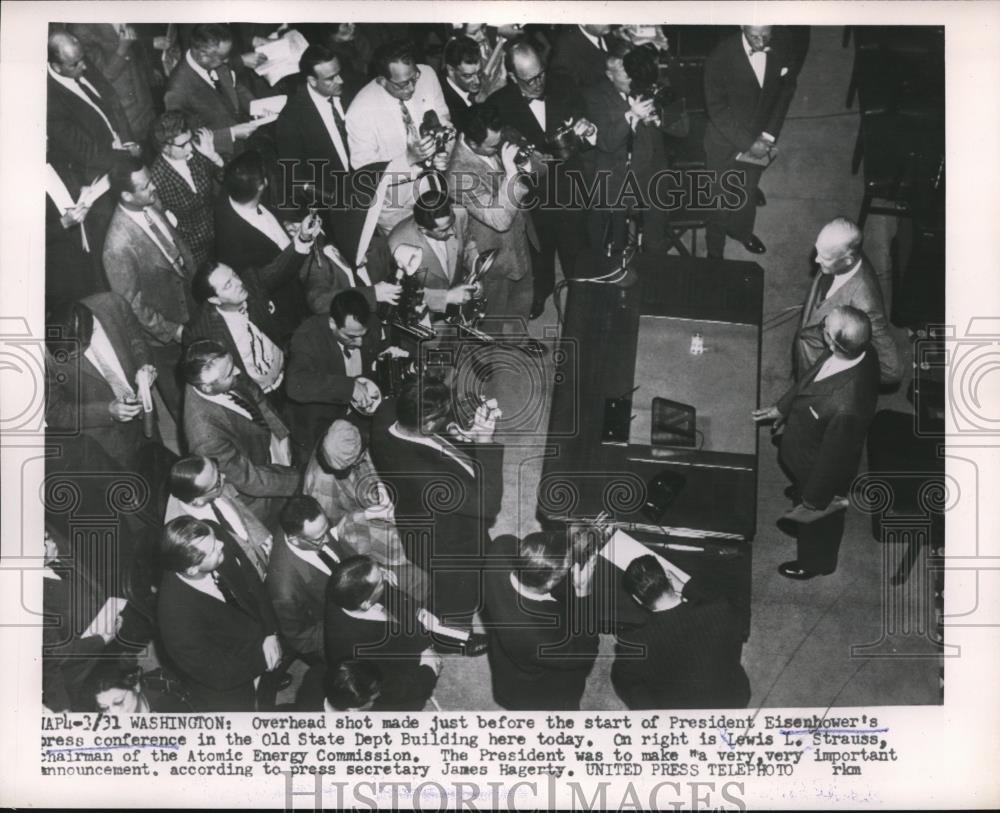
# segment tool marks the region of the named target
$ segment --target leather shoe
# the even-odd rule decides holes
[[[537,357],[543,357],[547,351],[547,347],[542,343],[534,339],[529,339],[518,345],[518,346],[521,351],[529,355]]]
[[[766,197],[763,191],[759,188],[757,188],[755,194],[755,205],[758,207],[762,207],[766,206],[767,202]]]
[[[544,313],[546,301],[545,299],[538,300],[536,299],[532,305],[528,315],[529,320],[534,320],[540,317]]]
[[[828,575],[830,573],[822,573],[809,571],[801,567],[798,561],[790,561],[779,565],[778,571],[781,575],[794,580],[808,580],[817,576]]]
[[[468,657],[476,657],[482,655],[487,651],[489,639],[488,635],[481,633],[470,633],[469,637],[462,646],[462,654]]]
[[[747,251],[754,254],[762,254],[766,252],[766,248],[760,239],[756,235],[752,235],[744,241],[742,241],[742,244]]]

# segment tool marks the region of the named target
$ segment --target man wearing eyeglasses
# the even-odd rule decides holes
[[[377,194],[379,210],[378,226],[385,234],[407,216],[415,198],[414,181],[431,166],[441,171],[446,169],[450,152],[438,155],[434,137],[420,134],[428,113],[432,112],[441,124],[450,125],[450,114],[437,76],[431,67],[416,63],[411,42],[396,40],[377,48],[374,59],[375,78],[360,90],[348,109],[346,119],[351,167],[355,169],[376,165],[382,173]]]
[[[878,400],[879,366],[877,354],[871,346],[872,330],[868,316],[857,308],[846,306],[833,309],[823,320],[823,338],[827,349],[775,405],[751,413],[756,423],[772,422],[776,428],[784,424],[778,461],[793,480],[792,491],[797,507],[778,522],[790,524],[797,539],[797,559],[779,565],[779,573],[789,579],[802,580],[834,573],[843,530],[848,489],[854,477]]]

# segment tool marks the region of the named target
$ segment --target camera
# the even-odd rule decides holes
[[[512,144],[518,147],[513,160],[517,166],[522,167],[529,162],[533,153],[538,151],[536,146],[528,141],[519,131],[511,127],[504,127],[501,132],[501,136],[502,142]]]
[[[455,130],[449,126],[441,122],[435,110],[427,110],[424,115],[420,128],[421,137],[431,136],[434,141],[434,151],[436,155],[448,154],[449,150],[449,144],[455,137]]]
[[[574,156],[583,150],[588,146],[583,138],[575,133],[574,128],[578,121],[569,120],[556,130],[551,139],[552,153],[558,158],[565,160]]]

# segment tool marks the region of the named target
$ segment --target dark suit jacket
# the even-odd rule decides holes
[[[163,575],[158,594],[157,615],[159,633],[167,654],[172,662],[183,675],[190,690],[192,705],[199,711],[254,711],[254,679],[267,669],[262,647],[265,638],[278,632],[277,622],[264,587],[236,545],[224,542],[224,559],[219,569],[239,603],[239,607],[232,606],[190,586],[176,573],[168,572]]]
[[[330,316],[316,315],[308,318],[293,335],[286,364],[286,392],[291,403],[292,421],[299,443],[310,449],[333,420],[347,415],[353,393],[355,379],[346,375],[343,354],[329,327]],[[373,380],[372,366],[378,354],[385,346],[381,324],[373,313],[368,324],[368,331],[362,341],[361,354],[362,376]]]
[[[740,624],[734,612],[724,599],[717,598],[703,602],[686,601],[669,610],[648,614],[645,624],[619,632],[615,660],[612,670],[612,681],[616,691],[630,709],[703,708],[744,708],[749,700],[750,688],[747,676],[740,663],[741,645]],[[645,647],[644,656],[632,651],[635,647]]]
[[[461,133],[470,106],[466,102],[455,90],[448,81],[446,69],[442,68],[438,75],[444,98],[448,108],[452,124]]]
[[[585,115],[583,100],[574,87],[563,79],[549,76],[546,83],[546,127],[544,133],[516,84],[511,83],[492,94],[487,101],[498,109],[503,125],[515,128],[530,142],[543,152],[548,150],[548,144],[552,136],[564,123],[567,119],[577,119]]]
[[[86,183],[110,171],[118,158],[127,154],[112,149],[113,138],[105,123],[91,106],[48,75],[47,80],[47,110],[46,131],[49,153],[56,162],[70,164],[79,169]],[[101,96],[100,106],[122,142],[132,140],[132,132],[114,90],[98,71],[88,69],[82,77],[92,84]]]
[[[114,214],[104,242],[103,257],[105,270],[111,289],[127,300],[153,346],[163,346],[174,343],[177,326],[186,324],[194,310],[194,303],[190,291],[190,281],[196,270],[194,259],[183,238],[166,222],[165,227],[184,259],[183,275],[177,272],[157,246],[141,227],[118,206]]]
[[[817,302],[818,288],[822,274],[815,275],[803,308],[802,317],[795,344],[795,358],[797,375],[801,375],[811,367],[826,349],[822,336],[822,322],[831,311],[838,307],[850,305],[866,313],[871,323],[872,333],[871,343],[878,356],[882,384],[897,384],[903,375],[902,363],[897,347],[888,327],[880,285],[876,274],[869,260],[863,256],[861,266],[851,279],[821,302]]]
[[[287,437],[287,430],[258,386],[242,375],[237,380],[241,396],[254,400],[272,427],[270,431],[231,409],[205,399],[189,385],[185,387],[183,412],[184,432],[189,453],[215,458],[220,468],[239,493],[240,500],[266,525],[278,500],[298,493],[301,474],[293,467],[270,463],[270,448],[272,432],[280,438]]]
[[[88,435],[101,445],[108,455],[127,469],[134,468],[138,449],[144,442],[141,416],[127,422],[116,421],[109,412],[109,404],[117,398],[112,389],[96,367],[82,354],[59,364],[55,357],[49,357],[47,365],[48,396],[46,400],[46,422],[50,431],[67,432],[77,430]],[[127,302],[115,293],[100,293],[80,300],[94,315],[106,333],[130,385],[134,388],[136,372],[144,365],[152,363],[150,351],[139,325]]]
[[[250,102],[255,98],[251,90],[244,85],[235,72],[231,75],[237,100],[237,106],[234,110],[221,92],[217,91],[191,68],[185,54],[169,77],[164,98],[165,110],[182,110],[187,116],[192,129],[207,127],[213,132],[215,150],[224,155],[233,155],[235,147],[230,128],[234,125],[248,120]],[[225,81],[225,77],[220,77],[220,81]]]
[[[605,78],[606,53],[595,46],[582,32],[578,25],[567,26],[554,44],[548,68],[550,75],[567,82],[581,90],[592,86]]]
[[[303,560],[292,550],[283,532],[279,529],[276,535],[265,582],[283,638],[294,651],[306,655],[314,654],[322,657],[324,649],[323,625],[326,589],[329,576]],[[328,544],[338,557],[343,559],[356,554],[351,548],[331,537]]]
[[[184,236],[198,265],[214,255],[214,231],[213,198],[219,169],[196,150],[188,164],[197,189],[196,193],[161,154],[150,165],[150,174],[163,207],[172,211],[178,220],[178,231]]]
[[[739,152],[748,149],[763,130],[778,138],[795,90],[798,65],[780,38],[774,40],[767,58],[763,88],[759,85],[743,47],[742,33],[737,33],[721,42],[706,59],[704,81],[708,121],[705,136],[705,145],[709,166],[724,165]]]
[[[499,705],[512,710],[577,710],[598,649],[598,634],[571,629],[571,623],[585,618],[586,599],[575,598],[570,592],[552,601],[538,601],[526,598],[514,590],[510,580],[515,558],[516,538],[509,536],[497,538],[491,551],[491,563],[495,554],[506,567],[491,566],[484,574],[487,625],[490,635],[488,651],[494,698]]]
[[[780,400],[777,407],[786,420],[778,458],[791,475],[804,501],[817,508],[825,508],[835,495],[845,495],[857,469],[867,432],[877,405],[879,380],[878,358],[870,346],[859,364],[817,382],[812,380],[830,354],[824,354]]]

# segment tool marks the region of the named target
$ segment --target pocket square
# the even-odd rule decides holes
[[[787,75],[789,71],[789,67],[782,67],[778,76],[783,77]]]

